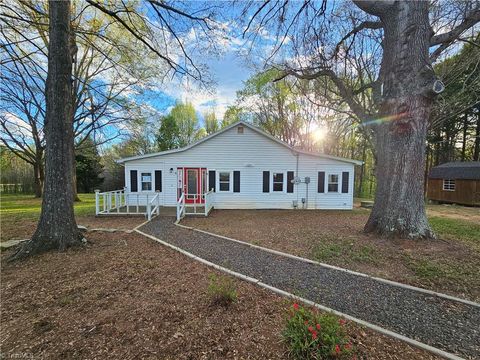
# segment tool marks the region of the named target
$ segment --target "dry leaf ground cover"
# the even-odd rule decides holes
[[[288,357],[280,336],[290,302],[279,296],[250,284],[235,280],[238,297],[237,301],[228,307],[213,305],[208,292],[210,269],[137,234],[123,234],[90,233],[89,238],[92,243],[84,249],[71,250],[65,253],[48,253],[22,262],[11,264],[2,262],[1,285],[1,353],[5,358],[16,357],[47,359],[131,359],[135,358],[166,359],[277,359]],[[431,359],[435,357],[402,343],[350,324],[348,332],[360,358],[391,359]],[[10,250],[3,254],[4,261]]]
[[[208,218],[200,217],[190,217],[183,220],[182,224],[285,252],[376,276],[435,290],[478,301],[480,297],[480,278],[477,273],[480,266],[480,222],[475,221],[480,214],[480,209],[467,208],[462,213],[462,207],[430,206],[428,210],[434,212],[430,218],[430,222],[439,237],[438,241],[425,241],[391,240],[376,236],[364,234],[362,230],[370,210],[358,209],[351,211],[328,211],[314,210],[310,211],[288,210],[214,210]]]
[[[282,297],[243,281],[234,280],[238,296],[237,301],[228,307],[214,305],[208,292],[211,275],[223,276],[215,271],[138,234],[96,232],[87,234],[90,243],[84,248],[72,250],[63,253],[49,252],[21,262],[9,263],[5,261],[14,249],[5,250],[1,256],[1,309],[0,352],[2,358],[71,359],[261,359],[287,358],[287,350],[280,337],[291,302]],[[350,323],[346,327],[360,359],[434,359],[432,355]],[[114,221],[125,228],[133,228],[139,220],[94,218],[85,212],[78,219],[97,221],[94,227],[112,227]],[[19,239],[29,233],[21,225],[22,221],[33,222],[33,216],[17,220],[21,237],[12,225],[2,236]],[[8,214],[2,214],[2,223],[12,222]]]

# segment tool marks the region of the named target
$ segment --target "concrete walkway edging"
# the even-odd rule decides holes
[[[228,237],[203,230],[183,225],[176,221],[174,224],[182,228],[195,231],[227,240],[265,251],[277,255],[328,268],[371,279],[380,282],[398,287],[416,291],[430,295],[439,297],[473,306],[480,308],[480,303],[446,294],[410,285],[382,278],[377,277],[363,273],[332,265],[294,255],[276,250],[249,243],[244,241]]]
[[[186,256],[203,264],[238,278],[254,284],[283,296],[293,299],[327,312],[337,315],[371,329],[382,334],[407,343],[413,346],[450,360],[465,360],[456,355],[434,347],[371,323],[344,313],[340,312],[307,299],[285,291],[262,282],[258,279],[247,276],[216,264],[195,255],[178,247],[139,230],[139,225],[134,231],[169,248],[174,250]],[[184,228],[195,230],[196,229],[175,223],[177,225]],[[210,235],[217,235],[205,232]],[[227,239],[231,241],[236,239]],[[239,243],[244,243],[238,240]],[[202,230],[196,230],[202,232]]]

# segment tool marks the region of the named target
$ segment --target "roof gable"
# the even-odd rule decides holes
[[[125,158],[117,160],[117,163],[124,163],[130,161],[165,155],[183,152],[188,150],[211,139],[220,135],[237,126],[242,125],[262,135],[272,141],[288,149],[293,152],[317,157],[330,159],[354,164],[361,165],[361,161],[339,157],[318,153],[310,152],[293,148],[293,147],[269,134],[255,126],[244,121],[238,121],[224,128],[219,131],[205,137],[196,142],[182,148],[153,153]]]

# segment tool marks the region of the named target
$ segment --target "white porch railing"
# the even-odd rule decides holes
[[[211,190],[206,193],[205,196],[205,216],[208,216],[209,212],[213,209],[214,205],[214,193],[212,188]]]
[[[150,221],[152,217],[152,214],[160,215],[160,194],[158,191],[155,196],[154,196],[149,202],[147,198],[147,217],[148,221]],[[153,209],[152,207],[153,205]]]
[[[183,193],[177,202],[177,221],[181,220],[181,219],[187,215],[203,215],[207,216],[214,207],[214,194],[213,189],[204,194],[189,194]],[[187,198],[193,202],[191,203],[186,203]]]
[[[203,202],[204,198],[204,194],[192,194],[186,193],[185,195],[187,200],[188,199],[192,201],[193,202],[186,203],[185,206],[185,215],[196,215],[201,214],[204,212],[204,208],[203,210],[205,204]]]
[[[121,190],[118,190],[103,192],[98,191],[100,190],[95,190],[95,211],[96,215],[102,215],[106,214],[111,215],[134,215],[143,214],[151,217],[155,213],[159,214],[160,208],[160,193],[153,194],[129,193],[125,189]]]
[[[104,192],[100,192],[99,190],[95,190],[95,211],[96,215],[102,214],[119,213],[122,207],[126,204],[127,200],[126,196],[125,189],[119,190]]]
[[[182,194],[178,200],[176,205],[177,209],[177,221],[180,221],[185,215],[185,208],[186,210],[185,203],[185,193],[182,193]]]
[[[161,208],[161,192],[153,194],[129,193],[124,189],[120,190],[101,192],[95,189],[95,215],[134,215],[143,214],[150,221],[154,215],[159,215]],[[189,194],[183,193],[176,203],[176,215],[178,221],[187,215],[202,215],[207,216],[214,207],[214,192],[211,190],[204,194]],[[187,198],[193,203],[186,203]]]

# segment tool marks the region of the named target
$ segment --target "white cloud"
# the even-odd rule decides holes
[[[22,138],[24,143],[33,140],[32,135],[32,129],[29,123],[12,113],[8,112],[4,112],[0,114],[0,121],[13,136],[17,138]],[[8,141],[8,135],[3,135],[7,133],[2,127],[1,131],[2,135]]]

